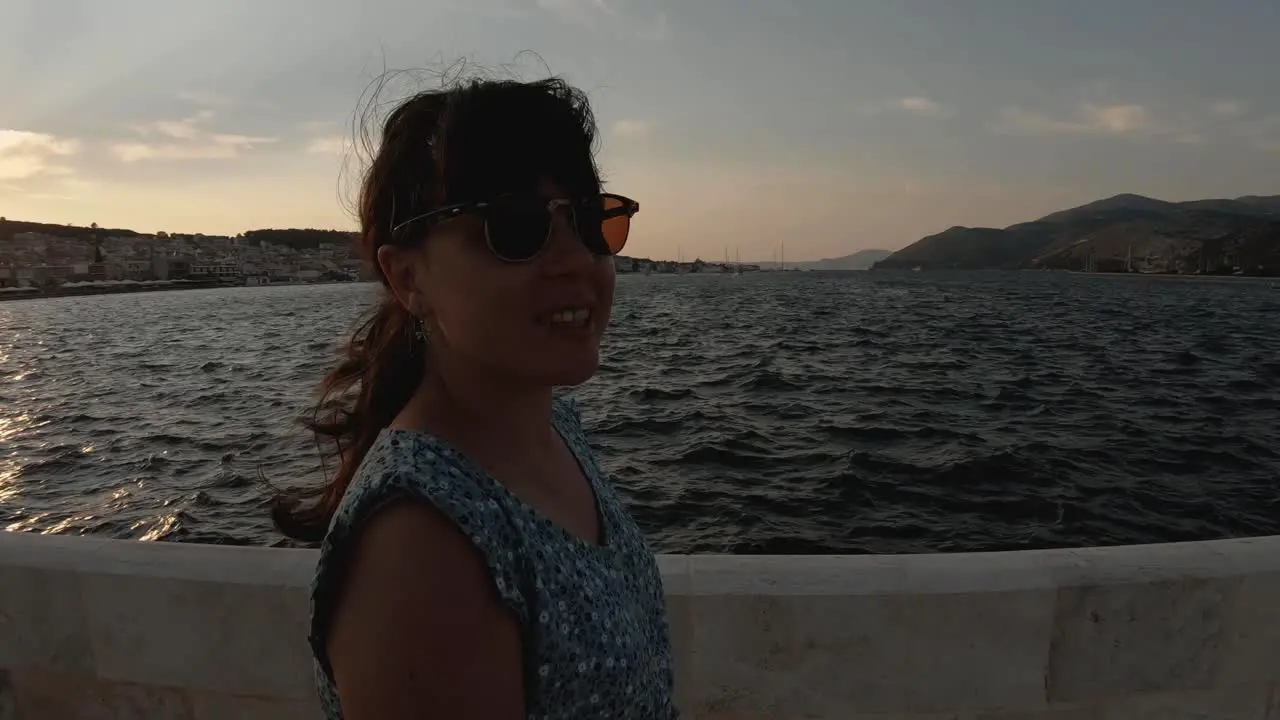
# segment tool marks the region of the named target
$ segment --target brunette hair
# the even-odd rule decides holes
[[[320,486],[277,493],[270,513],[278,529],[292,539],[310,543],[321,541],[347,488],[378,434],[394,420],[423,379],[426,368],[426,338],[416,334],[416,319],[393,296],[375,258],[381,245],[413,246],[425,240],[428,230],[392,234],[396,224],[444,205],[490,198],[500,193],[533,191],[541,179],[550,178],[572,193],[599,193],[600,180],[595,161],[596,124],[585,95],[562,79],[553,78],[530,82],[488,79],[454,80],[438,89],[417,93],[398,103],[386,118],[359,188],[359,247],[384,287],[373,314],[356,329],[346,345],[342,361],[323,381],[311,418],[303,422],[315,435],[326,467],[335,459],[336,471]]]

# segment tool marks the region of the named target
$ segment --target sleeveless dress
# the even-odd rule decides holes
[[[326,651],[325,629],[337,592],[341,566],[356,529],[386,503],[408,497],[429,502],[462,531],[483,555],[497,593],[518,620],[522,638],[526,717],[531,719],[630,718],[649,720],[679,718],[673,703],[674,675],[662,584],[656,561],[640,531],[605,478],[589,446],[574,401],[557,398],[552,419],[596,494],[602,542],[598,547],[577,538],[527,504],[445,442],[430,435],[399,429],[385,429],[371,448],[348,489],[329,527],[312,586],[310,640],[320,700],[328,720],[340,720],[342,713]]]

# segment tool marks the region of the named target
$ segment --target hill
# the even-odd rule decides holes
[[[892,255],[892,251],[877,249],[868,249],[856,252],[852,254],[835,258],[822,259],[817,261],[793,263],[798,267],[809,270],[824,270],[829,271],[842,270],[868,270],[876,263]]]
[[[1135,270],[1151,272],[1234,272],[1236,268],[1247,274],[1280,274],[1280,196],[1249,196],[1232,199],[1208,199],[1174,203],[1132,194],[1123,194],[1049,214],[1043,218],[1001,229],[955,227],[920,240],[875,264],[874,269],[1005,269],[1038,268],[1082,270]]]
[[[1034,254],[1043,244],[1028,245],[1032,240],[1018,233],[994,228],[972,228],[956,226],[937,234],[926,237],[874,264],[872,269],[966,269],[1013,268],[1021,264],[1029,253]]]
[[[125,229],[109,229],[93,226],[89,227],[10,220],[6,218],[0,218],[0,241],[7,241],[12,239],[14,235],[26,233],[36,233],[58,237],[77,238],[89,238],[95,234],[104,237],[116,236],[135,237],[141,234],[134,231]]]
[[[355,233],[344,231],[313,229],[260,229],[246,231],[242,236],[247,240],[254,242],[265,242],[282,245],[286,245],[294,249],[315,248],[322,244],[350,244],[356,239]]]
[[[95,236],[102,238],[113,237],[139,237],[149,234],[127,229],[100,228],[95,225],[89,227],[10,220],[6,218],[0,218],[0,241],[7,241],[21,233],[37,233],[56,237],[90,239]],[[323,244],[346,244],[353,241],[355,234],[347,231],[316,229],[258,229],[245,231],[241,236],[251,242],[265,241],[272,244],[285,245],[296,249],[313,248]]]

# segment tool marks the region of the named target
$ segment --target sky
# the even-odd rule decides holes
[[[952,226],[1004,226],[1126,191],[1173,200],[1280,193],[1280,3],[1251,0],[1114,0],[1105,3],[1056,0],[218,0],[5,0],[0,5],[0,217],[157,231],[232,234],[259,227],[356,227],[350,210],[363,159],[351,146],[364,93],[385,70],[410,69],[378,97],[385,103],[434,83],[443,70],[465,60],[467,67],[531,79],[558,74],[587,92],[599,121],[605,186],[642,204],[625,254],[656,258],[769,260],[783,247],[788,261],[836,257],[867,248],[895,249]]]

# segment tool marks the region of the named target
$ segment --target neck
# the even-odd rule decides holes
[[[488,372],[465,360],[445,357],[445,353],[433,353],[422,382],[402,414],[402,423],[426,430],[457,446],[465,453],[482,457],[500,454],[531,459],[544,455],[552,446],[555,436],[551,423],[553,390],[549,387],[533,386]]]

